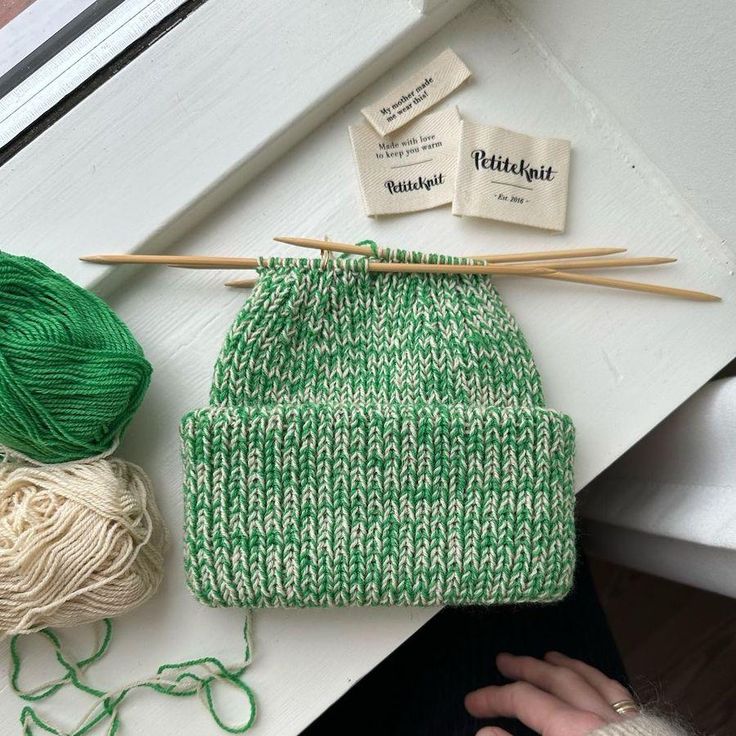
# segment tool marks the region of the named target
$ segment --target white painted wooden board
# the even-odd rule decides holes
[[[736,243],[736,208],[732,205],[736,182],[733,148],[722,133],[728,121],[736,118],[736,61],[732,41],[736,33],[736,14],[731,0],[713,0],[703,3],[663,0],[619,0],[608,2],[585,0],[510,0],[528,25],[542,35],[554,54],[584,86],[610,107],[618,120],[691,205],[727,242]]]
[[[537,359],[550,405],[571,414],[578,428],[577,486],[584,485],[687,397],[736,352],[736,294],[731,253],[689,207],[604,108],[518,26],[494,6],[484,1],[450,24],[181,238],[175,252],[244,255],[298,252],[269,243],[274,234],[329,235],[337,241],[371,237],[384,244],[455,253],[555,248],[571,245],[627,245],[634,255],[677,255],[682,262],[666,269],[637,270],[636,277],[716,292],[724,297],[723,304],[700,304],[544,281],[498,280],[498,288],[522,326]],[[241,612],[202,608],[186,591],[182,571],[180,467],[176,426],[184,411],[206,404],[212,367],[223,338],[245,295],[223,289],[224,273],[162,269],[128,270],[107,281],[109,271],[71,262],[57,246],[52,225],[28,223],[31,233],[45,227],[45,241],[28,239],[26,249],[90,283],[94,281],[139,337],[155,369],[152,387],[119,453],[149,470],[174,537],[163,590],[151,603],[117,623],[117,637],[108,658],[96,668],[96,681],[110,685],[151,672],[161,662],[209,654],[235,660],[240,650]],[[362,217],[346,126],[359,120],[359,109],[447,46],[453,47],[474,72],[474,80],[450,99],[466,118],[574,142],[567,234],[557,236],[493,222],[453,218],[448,208],[372,221]],[[433,610],[266,611],[256,615],[256,659],[247,676],[261,703],[257,735],[294,735],[429,617]],[[123,712],[130,733],[183,735],[215,732],[197,701],[170,701],[142,693]],[[0,723],[12,723],[20,707],[7,689],[0,693]],[[0,238],[11,251],[21,224],[0,219]],[[91,209],[73,215],[88,240],[95,231]],[[60,242],[81,251],[72,227],[65,224]],[[98,233],[100,251],[120,244],[115,233]],[[147,168],[142,161],[141,181],[128,169],[127,188],[144,187]],[[70,709],[57,704],[67,726],[74,720]],[[132,232],[121,220],[121,232]],[[18,205],[21,192],[11,192]]]

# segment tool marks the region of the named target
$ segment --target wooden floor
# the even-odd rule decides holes
[[[645,702],[654,702],[680,714],[706,736],[734,736],[736,732],[736,600],[702,591],[599,561],[592,560],[592,568],[600,598],[637,694]]]

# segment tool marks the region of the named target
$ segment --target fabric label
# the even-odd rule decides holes
[[[369,126],[364,124],[349,127],[364,210],[367,215],[395,214],[423,210],[450,203],[453,197],[461,120],[455,107],[424,116],[392,136],[383,138]]]
[[[481,217],[562,232],[565,228],[570,154],[570,142],[562,139],[540,139],[501,128],[462,121],[456,186],[452,214]]]
[[[443,99],[467,79],[471,73],[462,61],[451,49],[447,49],[422,69],[394,89],[374,104],[362,109],[362,113],[378,134],[384,136],[402,127]]]

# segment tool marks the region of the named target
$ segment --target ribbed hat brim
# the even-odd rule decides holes
[[[464,405],[416,405],[282,404],[244,408],[213,408],[189,413],[182,422],[184,466],[186,566],[190,588],[201,601],[214,606],[274,607],[281,606],[418,605],[551,601],[565,596],[572,583],[575,555],[573,478],[574,430],[569,417],[542,407],[524,408]]]

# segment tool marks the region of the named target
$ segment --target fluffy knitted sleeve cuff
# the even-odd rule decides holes
[[[611,723],[588,734],[588,736],[687,736],[686,731],[673,722],[657,716],[643,714],[638,716],[627,718],[617,722]]]

